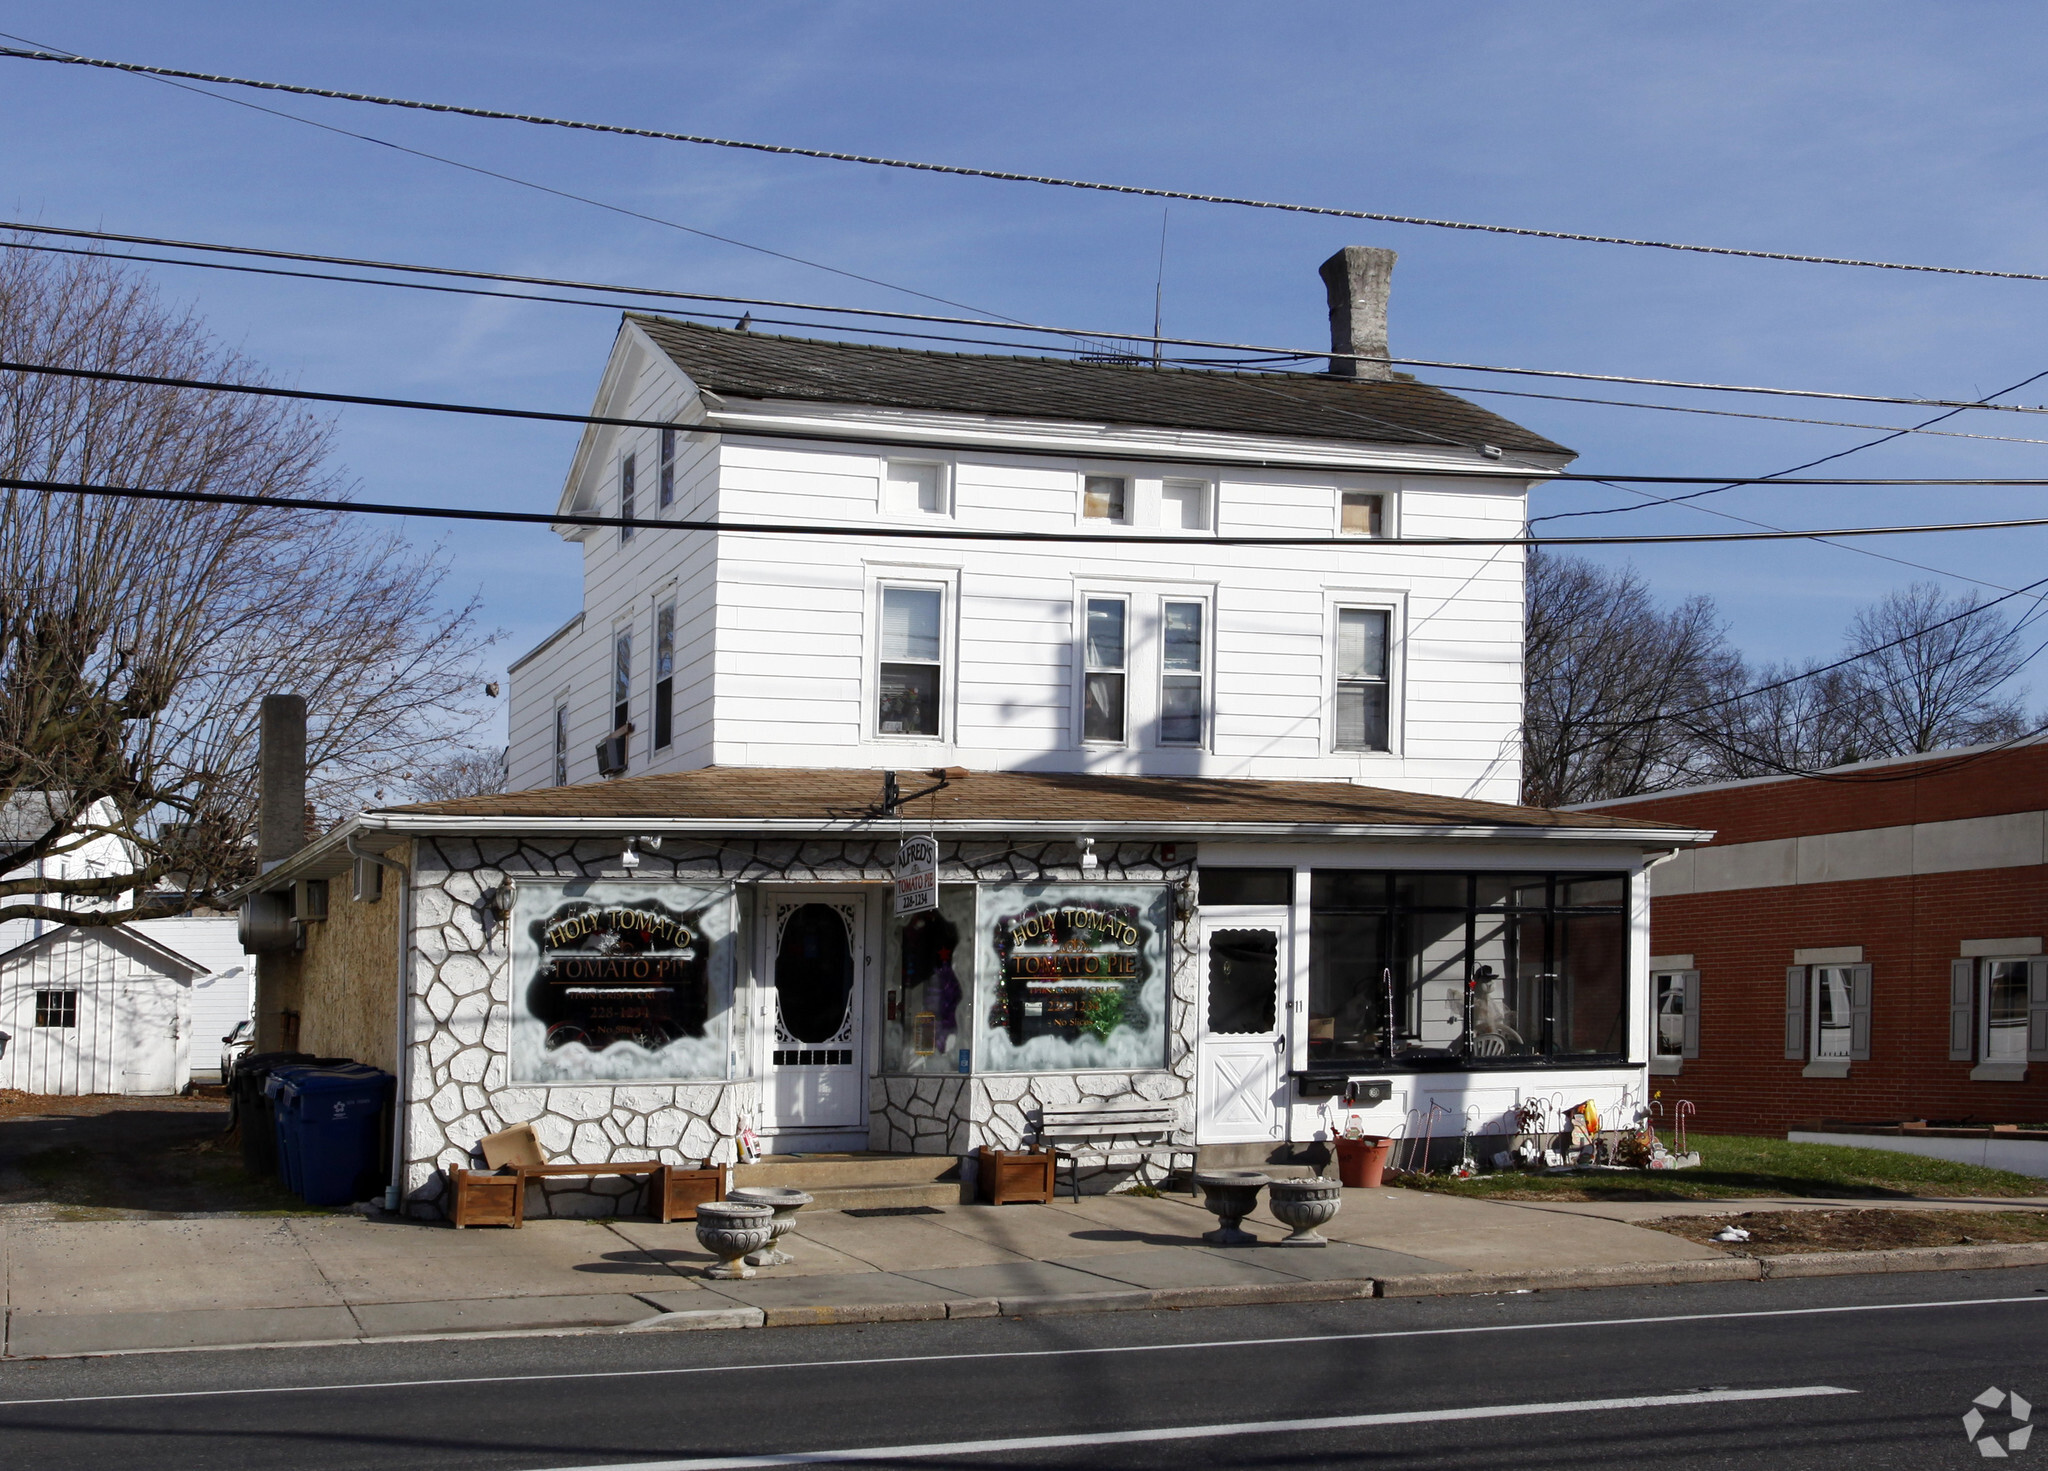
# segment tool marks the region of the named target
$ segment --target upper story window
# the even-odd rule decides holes
[[[1170,600],[1162,602],[1161,655],[1162,681],[1158,740],[1163,744],[1199,745],[1204,738],[1205,606],[1201,602]]]
[[[1389,751],[1390,686],[1388,649],[1391,615],[1387,609],[1340,608],[1337,613],[1336,687],[1334,705],[1334,748],[1351,751]]]
[[[1090,475],[1084,477],[1082,512],[1084,519],[1121,523],[1127,523],[1130,498],[1130,485],[1126,477]]]
[[[880,637],[878,642],[877,697],[877,732],[882,735],[936,737],[940,736],[944,611],[944,589],[930,586],[884,584],[880,590]]]
[[[1083,741],[1121,745],[1127,737],[1127,695],[1128,599],[1090,596],[1085,602],[1083,719]]]
[[[625,730],[630,723],[632,683],[633,633],[629,627],[617,630],[615,637],[612,686],[613,719],[611,728],[616,732]]]
[[[887,465],[884,486],[884,512],[890,515],[946,515],[949,511],[945,467],[936,463],[892,462]]]
[[[1165,529],[1206,530],[1211,527],[1211,485],[1205,480],[1167,478],[1161,482],[1160,525]]]
[[[564,786],[570,782],[568,769],[569,709],[566,703],[557,703],[554,713],[553,744],[553,785]]]
[[[676,429],[664,427],[659,432],[658,493],[658,503],[661,508],[669,508],[674,500],[675,466],[678,435]]]
[[[1386,497],[1385,493],[1347,490],[1340,493],[1339,530],[1341,535],[1378,539],[1386,535]]]
[[[630,521],[635,515],[635,483],[636,457],[630,453],[621,459],[619,469],[619,515],[621,519]],[[628,524],[620,527],[620,539],[622,543],[632,540],[635,528]]]
[[[673,681],[675,650],[675,602],[669,599],[657,607],[655,626],[654,679],[654,699],[652,745],[657,750],[668,747],[672,743],[673,695]]]

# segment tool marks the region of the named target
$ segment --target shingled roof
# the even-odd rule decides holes
[[[730,398],[799,400],[1028,418],[1477,449],[1488,444],[1510,452],[1571,456],[1573,451],[1449,393],[1398,375],[1394,381],[1357,380],[1318,373],[1247,373],[1085,362],[1039,357],[961,354],[740,332],[641,314],[627,314],[701,389]]]
[[[1094,824],[1253,826],[1477,828],[1576,831],[1671,829],[1677,842],[1688,829],[1653,821],[1537,808],[1361,786],[1343,782],[1115,775],[1088,773],[954,771],[943,789],[904,806],[911,823],[1065,823],[1081,830]],[[573,819],[658,824],[662,821],[731,823],[737,831],[754,822],[841,825],[875,815],[883,774],[874,770],[712,767],[688,771],[380,809],[377,815],[486,819]],[[898,774],[904,792],[918,792],[934,783],[926,773],[907,771]]]

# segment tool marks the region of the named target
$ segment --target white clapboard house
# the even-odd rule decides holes
[[[151,918],[110,926],[27,919],[0,925],[0,1087],[40,1094],[173,1094],[193,1081],[218,1079],[224,1038],[252,1016],[253,958],[242,951],[232,914]],[[59,878],[101,876],[130,870],[133,862],[116,837],[90,837],[8,875]],[[0,809],[0,857],[42,834],[56,806],[44,792],[19,792]],[[40,902],[58,908],[64,901],[49,893]]]
[[[1572,457],[1545,437],[1391,370],[1384,341],[1389,252],[1348,249],[1325,265],[1335,352],[1330,372],[1246,373],[901,349],[624,317],[593,412],[570,468],[561,514],[720,522],[716,530],[559,525],[583,561],[581,608],[510,670],[510,794],[363,813],[265,876],[277,917],[300,905],[298,976],[259,1003],[259,1047],[281,1038],[399,1068],[409,1119],[396,1187],[423,1210],[482,1131],[530,1120],[555,1157],[702,1156],[750,1127],[775,1151],[857,1148],[957,1154],[1030,1142],[1045,1114],[1085,1101],[1172,1109],[1178,1141],[1255,1159],[1327,1136],[1349,1110],[1369,1132],[1500,1133],[1529,1100],[1641,1102],[1648,1049],[1645,865],[1701,836],[1690,829],[1519,807],[1523,601],[1527,492]],[[396,891],[410,896],[397,975],[350,974],[397,1000],[316,999]],[[903,834],[937,838],[937,911],[899,917],[890,886]],[[1287,534],[1319,544],[1246,546],[1237,539]]]

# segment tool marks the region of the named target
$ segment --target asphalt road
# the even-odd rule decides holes
[[[651,1463],[683,1468],[856,1459],[865,1464],[946,1467],[1288,1468],[1325,1466],[1918,1468],[1983,1464],[1961,1418],[1992,1387],[2048,1406],[2048,1269],[2000,1271],[840,1328],[505,1339],[15,1362],[0,1366],[0,1465],[11,1471],[219,1468],[312,1471],[431,1466],[441,1471],[533,1471]],[[2006,1436],[2017,1428],[2002,1400],[1979,1433]],[[2048,1460],[2048,1429],[2009,1458]]]

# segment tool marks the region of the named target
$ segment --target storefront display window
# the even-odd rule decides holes
[[[1317,870],[1312,878],[1309,1025],[1310,1063],[1525,1064],[1555,1059],[1626,1058],[1628,953],[1627,879],[1617,875],[1490,874]]]
[[[520,1084],[581,1082],[722,1080],[727,1076],[731,1001],[732,891],[724,886],[586,881],[521,883],[512,920],[511,1081]]]
[[[990,1072],[1163,1068],[1167,1061],[1169,939],[1173,911],[1170,889],[1156,885],[1081,884],[988,886],[980,894],[976,952],[984,964],[979,1002],[986,1018],[976,1066]]]
[[[906,918],[890,919],[885,950],[882,1071],[898,1075],[967,1072],[973,1044],[976,891],[973,885],[940,884],[937,908]]]

